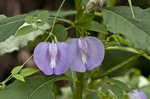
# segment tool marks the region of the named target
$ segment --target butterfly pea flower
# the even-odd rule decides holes
[[[70,66],[71,69],[78,72],[85,72],[87,70],[91,70],[96,67],[100,65],[102,62],[104,58],[104,46],[101,41],[94,37],[84,37],[86,38],[81,38],[77,39],[75,38],[71,40],[70,39],[69,45],[70,43],[70,48],[72,51],[73,60],[71,65]]]
[[[146,94],[141,91],[136,89],[137,90],[134,90],[128,94],[129,98],[130,99],[147,99],[147,96],[145,95]]]
[[[71,62],[71,54],[68,49],[69,45],[67,43],[59,42],[56,43],[52,42],[53,43],[46,42],[42,42],[38,44],[34,51],[34,59],[35,63],[37,66],[44,74],[49,75],[55,74],[58,75],[62,74],[67,71]]]

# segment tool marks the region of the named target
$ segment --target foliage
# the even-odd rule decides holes
[[[100,99],[98,98],[107,99],[128,99],[128,93],[135,89],[139,89],[146,94],[148,99],[150,99],[149,92],[150,94],[150,84],[149,79],[142,75],[142,70],[132,69],[141,66],[144,68],[150,64],[150,27],[149,29],[150,23],[149,19],[150,17],[150,8],[143,9],[139,7],[132,7],[132,2],[129,0],[129,6],[116,6],[117,0],[102,0],[96,0],[96,3],[101,3],[104,1],[104,7],[100,7],[99,4],[95,4],[95,1],[90,0],[90,2],[94,2],[90,4],[91,9],[88,12],[86,6],[89,0],[75,0],[75,9],[63,11],[61,8],[66,0],[64,0],[57,11],[49,11],[45,10],[35,11],[21,15],[16,16],[12,17],[7,17],[3,15],[0,15],[0,55],[2,55],[16,51],[19,51],[20,49],[29,45],[29,42],[34,43],[42,41],[46,42],[66,42],[72,38],[78,38],[88,36],[95,36],[104,43],[105,49],[105,57],[102,65],[90,71],[86,71],[85,73],[81,73],[70,70],[63,75],[39,76],[44,74],[38,74],[31,77],[34,74],[38,73],[40,70],[36,68],[24,68],[24,65],[34,56],[32,56],[23,64],[19,66],[15,66],[11,72],[10,76],[0,83],[0,99],[9,99],[12,97],[15,99],[54,99],[58,98],[63,99],[71,99],[71,97],[74,99]],[[9,83],[8,83],[11,79],[16,79]],[[147,63],[143,63],[142,61],[147,61]],[[68,55],[70,54],[68,51]],[[150,69],[149,67],[146,68]]]

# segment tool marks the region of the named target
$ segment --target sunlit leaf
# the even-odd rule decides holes
[[[133,9],[135,13],[135,18],[133,18],[131,12],[130,8],[126,6],[121,6],[123,7],[112,7],[103,9],[104,17],[104,23],[107,27],[109,31],[115,33],[119,33],[123,35],[133,46],[139,49],[146,51],[148,53],[150,53],[150,46],[149,48],[150,42],[150,27],[149,29],[150,23],[150,19],[149,21],[150,13],[150,9],[146,9],[144,10],[140,8],[136,7],[133,8]]]
[[[20,73],[20,75],[23,75],[21,76],[26,77],[38,72],[39,72],[39,69],[35,68],[24,68],[26,69],[22,69]]]

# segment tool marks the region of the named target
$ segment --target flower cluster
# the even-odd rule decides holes
[[[135,89],[137,90],[134,90],[128,94],[129,98],[130,99],[147,99],[147,97],[142,91]]]
[[[71,40],[67,43],[68,42],[55,42],[57,43],[51,42],[53,43],[46,42],[42,42],[39,44],[37,46],[34,51],[34,60],[37,66],[44,74],[49,75],[55,74],[57,75],[61,74],[65,72],[70,68],[75,71],[80,72],[84,72],[87,70],[91,70],[101,64],[104,58],[104,46],[101,42],[101,41],[94,37],[87,37],[83,38],[78,38],[80,39],[75,38]]]

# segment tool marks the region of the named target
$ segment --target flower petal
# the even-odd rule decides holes
[[[53,70],[50,65],[50,61],[49,50],[49,44],[51,43],[43,42],[39,44],[38,44],[34,51],[34,61],[37,66],[44,74],[49,75],[53,74]]]
[[[57,44],[56,42],[58,49],[58,54],[56,60],[56,65],[54,69],[54,73],[58,75],[63,73],[67,71],[72,61],[72,54],[71,56],[72,52],[70,51],[69,50],[69,45],[66,43],[62,43],[58,42]]]
[[[135,89],[137,90],[134,90],[128,94],[129,98],[130,99],[147,99],[147,97],[142,91]]]
[[[85,72],[86,70],[86,66],[83,64],[81,56],[80,49],[78,43],[78,39],[72,39],[72,41],[71,39],[69,43],[70,47],[71,52],[72,50],[72,54],[73,60],[71,65],[70,65],[72,70],[80,72]]]
[[[87,38],[82,38],[86,40],[88,47],[88,53],[86,54],[87,56],[87,69],[90,70],[91,70],[96,67],[100,65],[102,62],[104,58],[104,46],[101,42],[101,41],[94,37],[85,37]]]

